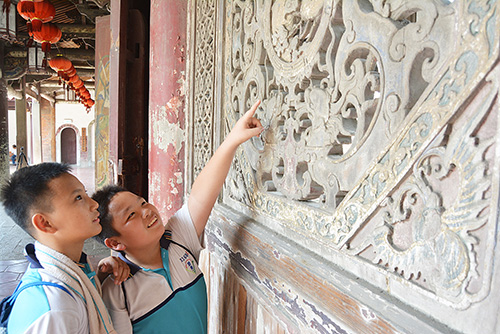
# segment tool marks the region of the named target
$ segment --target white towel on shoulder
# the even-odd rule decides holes
[[[87,276],[76,263],[66,256],[36,241],[35,243],[36,256],[42,266],[44,271],[48,274],[59,280],[79,293],[84,298],[86,302],[89,324],[90,334],[108,334],[117,333],[114,329],[109,315],[101,297],[101,290],[100,283],[96,276],[96,288]]]

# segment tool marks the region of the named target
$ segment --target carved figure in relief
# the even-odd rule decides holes
[[[488,208],[488,201],[484,198],[491,182],[487,172],[487,164],[483,159],[485,152],[492,144],[493,140],[485,140],[479,143],[471,134],[478,120],[475,119],[462,129],[452,133],[445,147],[441,146],[429,149],[427,153],[420,158],[413,170],[413,174],[395,195],[388,198],[388,208],[383,225],[377,228],[361,244],[350,251],[354,254],[360,254],[366,250],[373,254],[373,262],[394,271],[441,296],[449,300],[459,301],[466,292],[468,284],[472,279],[477,278],[475,245],[477,240],[469,233],[481,227],[488,221],[484,211]],[[459,180],[456,197],[445,206],[443,199],[445,195],[435,190],[436,184],[452,176]],[[411,224],[410,241],[403,247],[395,244],[395,225],[403,223]]]

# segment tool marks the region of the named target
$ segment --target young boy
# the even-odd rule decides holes
[[[86,256],[82,251],[85,240],[101,232],[97,210],[98,204],[88,196],[82,183],[70,173],[70,166],[58,163],[44,163],[23,168],[15,172],[2,188],[1,199],[7,213],[17,224],[36,239],[35,245],[30,244],[25,248],[30,264],[21,281],[21,286],[39,281],[55,283],[59,286],[37,285],[24,289],[17,297],[8,321],[7,332],[13,333],[115,333],[108,313],[100,296],[100,284],[86,260]],[[107,273],[113,273],[118,284],[128,276],[128,267],[120,260],[106,258],[99,263],[99,278],[104,279]]]
[[[164,226],[157,208],[140,197],[117,186],[109,186],[97,192],[92,196],[98,202],[103,229],[97,238],[104,242],[109,248],[120,252],[124,261],[129,263],[132,276],[119,287],[113,284],[111,279],[106,279],[103,284],[103,297],[118,332],[122,334],[132,333],[207,333],[207,300],[206,287],[203,275],[197,265],[199,254],[202,249],[202,238],[205,226],[228,172],[237,147],[253,136],[258,136],[263,130],[260,121],[253,116],[260,102],[258,101],[237,123],[194,182],[188,201]]]

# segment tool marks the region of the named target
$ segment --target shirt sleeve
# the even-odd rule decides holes
[[[33,323],[22,333],[26,334],[55,333],[67,333],[84,334],[88,333],[88,328],[83,328],[79,322],[80,315],[78,313],[71,310],[48,311],[40,317]],[[17,331],[11,331],[9,328],[9,333],[21,333]]]
[[[57,287],[46,287],[39,286],[32,287],[20,294],[17,298],[9,318],[8,327],[8,333],[26,333],[30,334],[41,333],[70,333],[81,334],[88,333],[88,321],[86,309],[82,302],[78,303],[78,297],[71,296]]]
[[[169,220],[167,224],[166,229],[172,230],[172,240],[187,247],[193,254],[196,258],[198,261],[200,252],[204,249],[203,238],[203,234],[199,239],[188,209],[187,201]]]
[[[125,300],[121,289],[121,285],[115,285],[111,277],[105,279],[102,285],[102,294],[104,303],[107,308],[113,323],[113,325],[117,333],[124,334],[132,334],[133,330],[129,314],[125,306]]]

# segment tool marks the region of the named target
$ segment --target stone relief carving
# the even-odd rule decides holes
[[[480,270],[477,257],[477,250],[488,248],[488,236],[483,234],[481,239],[474,235],[474,231],[485,230],[494,235],[495,224],[493,220],[488,225],[491,195],[491,178],[492,162],[495,158],[493,145],[496,137],[478,138],[475,133],[481,132],[487,116],[492,116],[488,123],[496,125],[493,100],[497,97],[498,84],[496,84],[481,106],[460,123],[446,125],[429,148],[421,155],[413,166],[411,175],[392,195],[387,197],[382,224],[371,231],[368,236],[361,236],[359,244],[349,250],[351,254],[359,255],[370,260],[381,267],[394,272],[428,290],[459,308],[467,307],[471,302],[483,298],[488,291],[490,271]],[[476,288],[471,283],[483,279],[484,283],[476,282]],[[352,242],[357,242],[355,237]]]
[[[456,41],[440,37],[438,33],[441,29],[452,29],[456,19],[453,6],[432,1],[379,2],[357,1],[345,6],[338,1],[270,1],[227,1],[229,31],[226,40],[226,83],[229,87],[225,105],[235,119],[256,99],[262,99],[260,116],[269,127],[261,142],[246,148],[255,172],[256,187],[264,192],[303,202],[330,212],[334,211],[378,152],[373,146],[381,147],[388,144],[432,78],[433,71],[443,65]],[[379,29],[385,34],[375,34]],[[266,158],[253,159],[259,155]]]
[[[229,205],[245,206],[257,214],[279,220],[283,227],[313,239],[321,245],[338,249],[388,271],[431,294],[440,302],[463,309],[484,297],[488,290],[489,271],[479,264],[491,250],[476,253],[485,243],[471,231],[495,229],[495,223],[486,213],[492,205],[488,194],[492,181],[487,171],[493,167],[485,157],[495,139],[474,137],[480,122],[491,110],[492,99],[464,128],[455,128],[451,120],[498,58],[499,10],[497,2],[471,1],[408,1],[358,0],[350,2],[329,0],[272,0],[242,1],[226,0],[224,18],[223,109],[226,131],[259,98],[262,102],[257,115],[269,129],[262,136],[246,144],[237,154],[226,184],[223,201]],[[195,127],[199,133],[194,142],[200,152],[195,164],[201,169],[209,157],[207,139],[212,130],[208,124],[212,101],[205,98],[215,60],[209,57],[211,36],[208,31],[196,48],[205,48],[198,57],[201,83],[195,87]],[[454,197],[440,191],[438,183],[456,182],[458,190]],[[197,15],[214,14],[200,0]]]
[[[193,61],[194,65],[193,96],[193,120],[193,162],[192,179],[196,178],[212,155],[213,151],[212,143],[213,123],[214,83],[215,49],[215,23],[216,17],[215,4],[215,0],[208,0],[206,1],[196,1],[196,15],[195,54]]]

